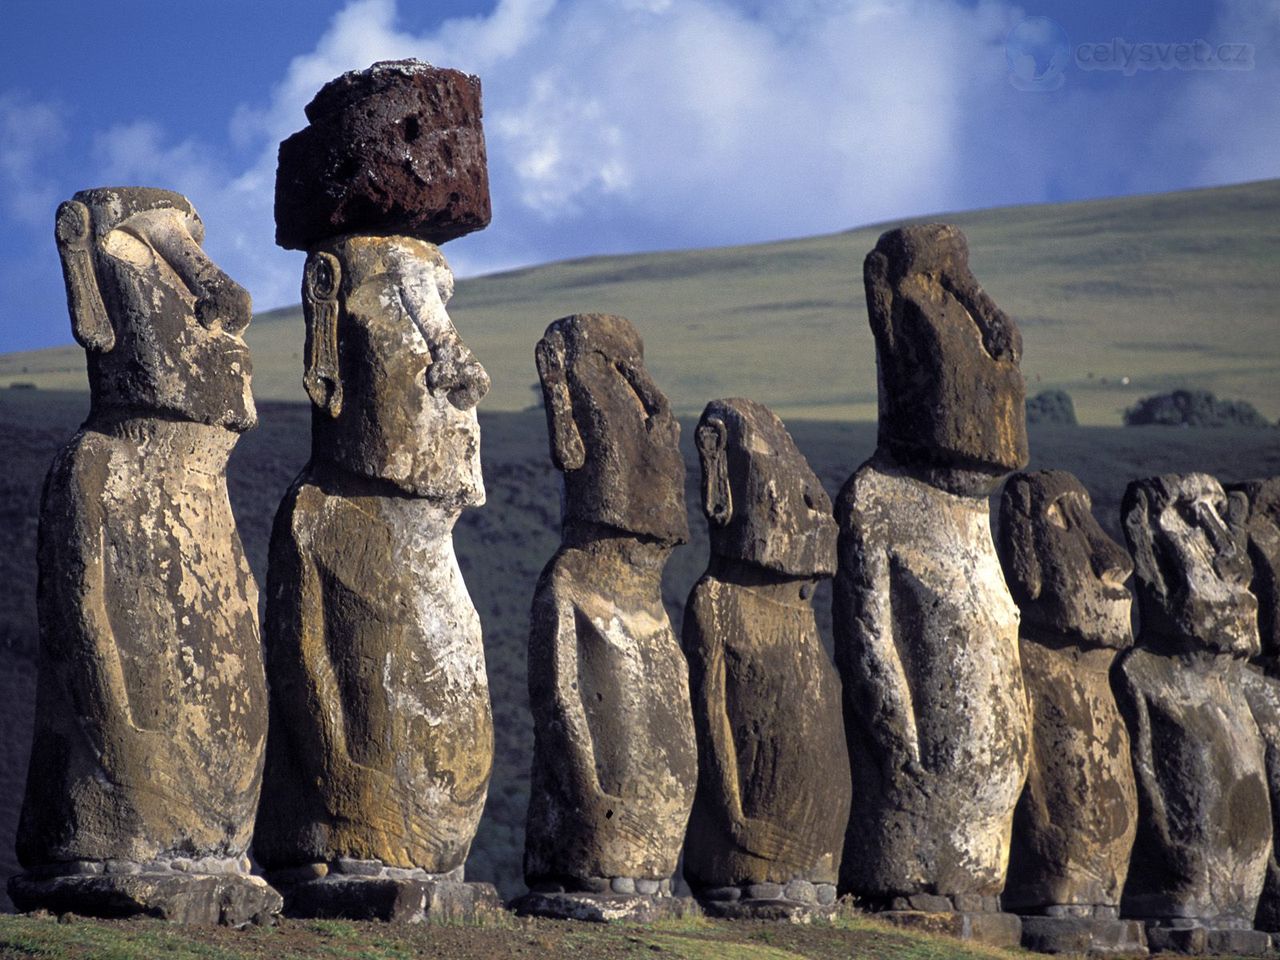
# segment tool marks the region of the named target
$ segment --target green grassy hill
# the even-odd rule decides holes
[[[1280,411],[1280,179],[1223,188],[1055,205],[1016,207],[932,217],[960,224],[970,239],[974,274],[1022,327],[1029,393],[1056,386],[1072,394],[1082,424],[1118,424],[1122,410],[1142,396],[1182,386],[1209,389],[1224,397],[1249,400],[1272,420]],[[645,339],[649,367],[681,413],[696,415],[713,396],[749,396],[772,407],[784,418],[871,420],[875,414],[875,365],[861,282],[861,262],[888,223],[827,236],[739,247],[580,259],[460,281],[450,310],[458,327],[488,369],[495,385],[482,410],[520,411],[534,400],[532,346],[550,321],[571,312],[615,312],[631,318]],[[294,308],[261,314],[248,332],[255,363],[255,393],[262,399],[301,400],[301,310]],[[47,389],[84,389],[83,353],[76,347],[0,356],[0,386],[25,381]]]

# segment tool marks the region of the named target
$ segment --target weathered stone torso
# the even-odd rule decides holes
[[[41,524],[39,605],[42,633],[38,718],[19,845],[23,863],[117,858],[140,861],[179,856],[235,857],[247,850],[260,784],[268,709],[257,618],[257,590],[230,512],[224,469],[237,435],[218,427],[140,419],[81,431],[56,458],[46,483]]]
[[[1130,727],[1140,806],[1139,825],[1123,901],[1124,914],[1144,918],[1186,917],[1252,920],[1272,852],[1272,831],[1266,777],[1265,747],[1245,699],[1244,664],[1230,656],[1201,653],[1193,657],[1165,655],[1141,648],[1128,652],[1120,662],[1117,692]]]
[[[1280,796],[1280,679],[1257,665],[1251,664],[1243,670],[1244,691],[1254,718],[1265,745],[1266,774],[1272,803],[1273,840],[1280,837],[1280,806],[1275,802]],[[1260,930],[1280,931],[1280,866],[1273,843],[1267,864],[1266,877],[1255,918],[1256,925]]]
[[[675,870],[693,798],[697,764],[686,664],[660,596],[661,562],[648,569],[632,569],[603,557],[594,544],[562,548],[545,569],[534,597],[529,653],[530,701],[536,726],[525,856],[525,878],[627,877],[665,879]],[[603,584],[611,591],[607,598],[599,592]],[[660,549],[663,561],[671,548]]]
[[[685,613],[684,644],[690,665],[695,716],[702,748],[698,789],[685,848],[684,874],[695,886],[712,887],[801,879],[834,885],[849,812],[850,772],[840,707],[840,680],[821,644],[810,599],[800,599],[801,580],[759,587],[726,582],[708,574],[696,585]]]
[[[1014,808],[1028,771],[1029,717],[1018,651],[1018,613],[1005,584],[991,537],[987,499],[957,495],[868,463],[851,478],[837,502],[840,562],[834,590],[835,653],[844,679],[845,710],[856,798],[843,859],[842,886],[864,895],[998,893],[1004,883]]]
[[[1008,881],[1001,901],[1008,910],[1067,904],[1118,906],[1137,826],[1137,800],[1128,735],[1111,690],[1109,672],[1118,652],[1113,649],[1046,645],[1024,636],[1020,648],[1032,716],[1033,758],[1026,787],[1016,809]]]
[[[457,565],[450,532],[456,516],[418,498],[341,492],[315,482],[309,469],[283,502],[273,535],[267,626],[268,660],[275,714],[256,850],[270,867],[351,857],[443,874],[463,864],[483,808],[493,756],[493,728],[480,624]]]

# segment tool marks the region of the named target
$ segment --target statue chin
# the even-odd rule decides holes
[[[383,481],[410,497],[430,501],[446,509],[459,509],[484,505],[486,497],[485,490],[479,467],[466,461],[460,462],[457,467],[442,475],[431,461],[415,461],[410,471],[396,470],[390,462],[372,466],[365,462],[339,463],[346,471],[372,480]]]

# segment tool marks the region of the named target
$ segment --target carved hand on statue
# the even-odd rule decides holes
[[[806,843],[802,837],[783,826],[767,820],[746,818],[734,823],[732,828],[734,843],[742,850],[763,860],[806,863],[816,860],[820,855],[812,843]]]
[[[169,803],[189,793],[188,785],[175,782],[171,760],[173,753],[173,737],[164,731],[139,728],[128,722],[126,731],[107,731],[103,739],[100,761],[103,774],[116,786],[155,794]]]
[[[635,799],[602,793],[598,797],[598,816],[600,820],[600,827],[630,840],[632,844],[644,849],[652,845],[653,835],[652,811]]]
[[[399,835],[404,826],[404,811],[396,795],[396,781],[386,773],[358,763],[343,754],[334,757],[331,768],[327,773],[327,793],[332,814],[340,818],[370,823],[391,836]]]

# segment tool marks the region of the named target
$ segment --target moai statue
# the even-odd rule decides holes
[[[969,270],[965,237],[953,226],[933,224],[888,231],[865,260],[864,279],[879,368],[878,450],[848,481],[837,500],[838,564],[832,600],[836,661],[844,681],[844,712],[853,770],[854,802],[841,867],[841,887],[899,920],[903,911],[936,913],[935,926],[994,943],[1017,944],[1020,935],[1017,917],[999,913],[998,896],[1004,885],[1013,815],[1028,767],[1030,723],[1018,650],[1018,612],[1003,578],[990,530],[988,494],[1005,474],[1026,465],[1025,386],[1018,366],[1022,343],[1016,326],[978,285]]]
[[[1202,473],[1137,480],[1128,485],[1122,505],[1124,532],[1135,561],[1140,623],[1138,645],[1119,660],[1115,689],[1130,732],[1139,800],[1138,831],[1121,907],[1125,916],[1146,920],[1151,950],[1247,954],[1266,950],[1268,935],[1251,929],[1272,851],[1272,824],[1266,776],[1265,746],[1245,695],[1245,659],[1259,654],[1256,601],[1247,590],[1251,574],[1245,526],[1247,499],[1240,493],[1227,496],[1216,480]]]
[[[695,434],[702,467],[703,506],[710,527],[711,551],[708,570],[692,590],[685,612],[683,643],[689,666],[699,753],[699,781],[685,845],[684,875],[707,911],[719,916],[793,919],[832,909],[850,806],[851,784],[837,673],[821,643],[811,602],[816,583],[834,574],[836,529],[830,500],[781,421],[768,408],[746,399],[715,400],[705,408]]]
[[[265,630],[272,713],[263,796],[254,851],[284,895],[286,914],[389,920],[468,919],[501,905],[491,884],[464,884],[464,864],[485,803],[493,756],[493,726],[480,624],[455,558],[451,533],[462,509],[484,503],[476,406],[489,387],[488,375],[462,341],[446,310],[454,277],[435,244],[488,221],[488,193],[466,195],[467,184],[485,181],[478,84],[474,77],[410,61],[378,64],[325,85],[307,110],[311,125],[282,144],[276,208],[280,242],[308,248],[302,290],[307,333],[304,381],[312,402],[312,457],[282,501],[271,538]],[[382,155],[398,152],[400,168],[426,171],[407,183],[379,172]],[[453,142],[458,166],[446,170],[441,155]]]
[[[105,188],[80,192],[58,209],[56,231],[74,334],[86,351],[92,404],[87,422],[55,458],[44,487],[39,536],[39,671],[35,732],[17,848],[26,873],[12,879],[8,892],[19,909],[115,916],[142,914],[184,922],[242,924],[280,911],[280,895],[251,873],[247,853],[259,794],[267,724],[267,695],[257,617],[258,588],[247,564],[228,499],[225,466],[239,435],[256,424],[249,354],[242,335],[251,318],[250,297],[202,251],[203,224],[185,197],[157,188]]]
[[[696,786],[697,754],[686,663],[661,598],[661,576],[673,547],[689,540],[678,426],[666,399],[644,368],[642,342],[631,324],[621,317],[591,314],[566,317],[551,323],[536,349],[554,464],[564,473],[562,543],[540,577],[533,600],[529,649],[529,691],[535,736],[524,860],[525,878],[531,892],[514,905],[522,913],[589,919],[646,919],[683,910],[684,904],[670,892]]]
[[[1137,825],[1137,801],[1129,737],[1111,689],[1110,672],[1118,652],[1132,646],[1131,596],[1125,584],[1134,569],[1128,552],[1105,533],[1092,514],[1090,496],[1074,475],[1061,471],[1016,474],[1007,483],[1001,500],[998,547],[1007,583],[1021,611],[1021,655],[1032,719],[1032,757],[1027,783],[1015,813],[1009,873],[1001,905],[1023,915],[1023,945],[1029,949],[1058,953],[1144,953],[1145,939],[1141,923],[1116,919]]]
[[[1228,492],[1244,494],[1249,500],[1248,551],[1253,570],[1250,589],[1258,603],[1258,621],[1261,652],[1253,658],[1244,674],[1246,696],[1266,746],[1266,768],[1271,801],[1274,841],[1280,844],[1280,477],[1228,485]],[[1255,927],[1270,932],[1280,932],[1280,858],[1274,845],[1267,866],[1266,879],[1255,916]]]

